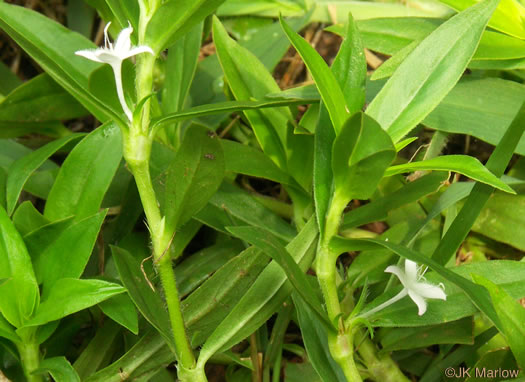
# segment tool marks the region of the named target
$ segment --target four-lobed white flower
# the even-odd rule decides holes
[[[393,304],[407,295],[414,301],[418,308],[418,315],[423,315],[427,309],[427,299],[437,299],[446,300],[446,296],[443,285],[434,285],[425,281],[424,276],[425,270],[423,266],[418,267],[416,263],[406,258],[404,270],[397,266],[393,265],[386,267],[385,272],[393,274],[397,276],[404,288],[396,295],[389,300],[370,310],[361,315],[361,317],[367,317]]]
[[[114,73],[118,97],[124,111],[129,120],[132,121],[132,114],[125,100],[122,82],[121,70],[122,62],[126,59],[141,53],[147,53],[154,54],[153,50],[147,46],[132,46],[131,41],[131,36],[133,29],[130,24],[120,32],[114,44],[109,41],[108,33],[108,29],[111,24],[109,21],[104,30],[105,47],[89,50],[82,50],[75,52],[75,54],[96,62],[105,63],[109,64],[112,68]]]

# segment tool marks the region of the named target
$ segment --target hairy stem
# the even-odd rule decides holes
[[[336,262],[338,254],[333,252],[329,245],[330,239],[337,234],[340,224],[342,214],[348,201],[340,197],[337,193],[333,196],[326,219],[326,224],[324,232],[322,233],[317,255],[316,273],[324,298],[329,319],[334,325],[337,321],[337,334],[328,333],[328,340],[331,354],[334,359],[340,366],[348,381],[353,382],[358,382],[362,380],[354,360],[353,337],[352,331],[345,328],[341,307],[338,294],[336,274]]]
[[[175,277],[169,253],[169,246],[171,241],[172,233],[166,231],[164,222],[158,204],[151,179],[149,168],[149,160],[152,142],[150,138],[141,134],[136,134],[134,129],[128,134],[126,134],[124,152],[125,158],[134,176],[146,216],[153,244],[153,257],[158,266],[161,282],[164,290],[177,353],[177,357],[181,367],[188,370],[195,368],[195,359],[190,345],[186,335],[183,318],[180,309],[179,294],[176,286]]]

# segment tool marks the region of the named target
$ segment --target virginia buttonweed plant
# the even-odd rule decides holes
[[[440,380],[446,371],[470,367],[516,371],[525,365],[525,312],[517,300],[525,296],[525,270],[522,259],[525,165],[512,157],[523,154],[525,29],[517,14],[525,11],[519,2],[444,0],[426,8],[387,3],[363,3],[363,8],[312,1],[137,0],[107,1],[68,2],[68,28],[35,11],[0,1],[0,27],[44,72],[23,84],[7,68],[1,67],[6,80],[0,89],[1,152],[0,157],[0,370],[11,380],[102,381],[138,380],[199,382],[208,380],[251,381],[377,381]],[[311,21],[334,22],[327,30],[344,37],[331,65],[298,32]],[[468,134],[496,146],[484,166],[475,156],[442,153],[453,133]],[[283,91],[271,74],[290,46],[295,49],[294,66],[303,63],[311,80]],[[79,133],[62,123],[70,119],[92,127]],[[374,70],[371,51],[392,57]],[[90,39],[93,20],[99,21],[99,48]],[[407,155],[419,137],[419,150]],[[303,362],[288,362],[292,353]]]

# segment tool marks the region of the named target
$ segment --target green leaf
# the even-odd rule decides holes
[[[255,281],[261,272],[268,264],[267,256],[254,247],[250,247],[243,251],[220,268],[205,282],[195,291],[182,301],[181,306],[190,341],[193,347],[201,346],[210,335],[230,312],[231,308],[241,300],[245,293]]]
[[[105,0],[107,5],[118,21],[120,28],[124,28],[128,27],[128,23],[131,23],[132,27],[136,30],[139,26],[139,2],[132,1],[118,0]]]
[[[525,195],[513,195],[498,193],[492,195],[480,213],[472,228],[473,231],[502,243],[508,244],[525,252],[525,238],[521,233],[521,228],[525,223]]]
[[[4,122],[28,122],[55,121],[73,119],[87,115],[87,111],[68,93],[60,86],[47,74],[42,74],[35,77],[18,87],[5,98],[0,104],[0,121]]]
[[[120,358],[110,365],[85,379],[85,382],[122,382],[122,375],[127,375],[131,377],[140,373],[141,369],[149,370],[153,369],[157,370],[161,367],[174,361],[174,355],[169,349],[163,337],[158,334],[155,330],[148,330],[145,335],[140,338],[136,344]]]
[[[249,225],[264,228],[268,230],[274,235],[282,239],[286,242],[290,241],[295,237],[296,233],[295,229],[289,224],[264,206],[247,192],[235,186],[228,183],[223,183],[219,189],[211,198],[209,203],[195,218],[212,227],[227,233],[226,226],[239,225]]]
[[[223,0],[185,0],[176,2],[170,1],[163,4],[157,9],[147,26],[145,36],[145,44],[151,47],[154,51],[158,53],[170,46],[178,39],[188,32],[191,28],[202,21],[209,15],[214,12],[217,7],[225,1]]]
[[[476,183],[474,187],[463,207],[452,223],[438,246],[431,257],[441,264],[446,264],[450,257],[455,254],[467,235],[485,204],[493,192],[493,188],[486,184]],[[525,130],[525,104],[524,102],[519,111],[496,147],[486,164],[486,168],[498,177],[502,176],[508,165],[515,149]]]
[[[51,222],[43,216],[35,207],[30,201],[26,201],[19,205],[12,217],[13,222],[16,228],[23,237],[30,233]]]
[[[40,362],[39,367],[32,373],[38,374],[50,373],[54,381],[59,382],[81,382],[80,378],[76,371],[65,357],[52,357],[44,360]]]
[[[258,59],[248,50],[241,46],[228,36],[227,32],[218,19],[214,17],[213,28],[213,35],[218,57],[227,82],[235,98],[240,101],[245,101],[254,98],[260,98],[267,94],[276,92],[280,90],[272,76]],[[249,122],[262,149],[281,169],[286,169],[286,149],[284,145],[286,134],[288,117],[292,117],[290,112],[268,111],[247,111],[243,112]]]
[[[514,194],[514,190],[498,178],[479,162],[476,158],[464,155],[446,155],[417,162],[413,162],[389,167],[385,173],[385,177],[408,172],[425,170],[448,171],[453,171],[459,173],[479,182],[487,184],[506,192]]]
[[[517,301],[513,298],[502,288],[496,284],[482,276],[476,274],[472,274],[473,281],[483,286],[489,291],[491,298],[502,324],[503,332],[518,363],[523,368],[525,365],[525,328],[523,324],[525,321],[525,308]]]
[[[105,359],[111,356],[115,349],[115,341],[121,333],[118,326],[111,321],[105,321],[103,326],[98,328],[94,336],[86,347],[75,361],[73,366],[82,380],[95,373],[104,363]],[[113,300],[118,296],[122,296],[126,294],[122,294],[105,301]]]
[[[433,172],[405,185],[398,190],[362,206],[352,210],[345,214],[342,226],[342,230],[356,227],[376,221],[381,221],[386,219],[389,211],[396,209],[412,202],[417,201],[424,196],[436,191],[448,177],[448,174],[443,172]]]
[[[166,79],[164,83],[162,98],[162,107],[165,114],[179,112],[184,108],[191,84],[195,74],[200,50],[203,31],[203,24],[199,23],[192,28],[188,33],[183,36],[173,45],[168,49],[168,57],[166,61]]]
[[[206,341],[201,350],[198,362],[198,367],[203,367],[210,357],[221,349],[229,348],[250,334],[267,320],[278,308],[290,293],[292,288],[290,284],[286,282],[286,275],[277,263],[272,261],[263,271],[235,307],[231,308],[229,313]],[[313,259],[312,255],[317,239],[317,231],[314,219],[310,220],[296,237],[286,248],[292,255],[303,271],[307,269]]]
[[[6,338],[7,339],[15,343],[20,342],[21,340],[18,336],[15,331],[15,329],[0,313],[0,337]]]
[[[379,122],[382,127],[389,132],[394,142],[398,141],[407,134],[436,107],[439,103],[454,86],[463,73],[476,49],[484,29],[492,13],[498,4],[498,0],[489,0],[476,5],[446,21],[420,43],[416,49],[411,53],[377,95],[367,109],[367,113]]]
[[[264,229],[260,228],[246,226],[244,227],[228,227],[229,231],[242,240],[254,245],[279,264],[286,274],[288,280],[295,289],[295,293],[297,293],[312,310],[319,322],[323,324],[326,329],[335,331],[333,325],[328,318],[326,313],[323,309],[317,294],[293,258],[274,236]]]
[[[123,284],[126,288],[130,297],[139,311],[155,328],[163,337],[173,351],[175,350],[175,346],[172,333],[168,314],[163,303],[158,294],[155,293],[148,284],[140,267],[140,262],[135,259],[129,252],[119,247],[111,246],[112,253]]]
[[[525,16],[525,10],[519,2],[514,0],[502,0],[495,11],[488,24],[490,27],[510,35],[517,37],[521,39],[525,39],[525,28],[522,21]],[[460,11],[470,7],[479,2],[479,0],[439,0],[448,5],[454,9]]]
[[[343,125],[341,131],[334,141],[332,152],[332,170],[334,177],[335,195],[348,202],[353,198],[365,200],[369,198],[375,190],[385,171],[394,158],[396,152],[390,136],[385,132],[377,122],[362,112],[357,112]]]
[[[29,318],[38,305],[39,301],[39,292],[38,287],[29,255],[20,235],[10,220],[4,209],[0,205],[0,279],[9,279],[0,284],[0,311],[10,324],[18,328]]]
[[[218,189],[224,176],[224,156],[218,136],[213,132],[202,126],[192,125],[186,132],[183,142],[172,163],[167,170],[166,181],[166,192],[164,209],[165,214],[167,232],[174,232],[204,207],[210,198]]]
[[[175,276],[179,291],[179,296],[182,298],[193,291],[210,277],[210,275],[214,274],[241,251],[244,247],[236,240],[228,240],[203,249],[193,254],[179,263],[175,269]]]
[[[109,186],[122,158],[122,140],[119,128],[113,123],[109,123],[98,128],[83,139],[70,153],[62,165],[56,180],[50,192],[44,211],[44,216],[51,220],[59,220],[74,215],[79,220],[97,213],[105,193]]]
[[[315,315],[311,308],[294,292],[292,296],[297,313],[298,322],[307,353],[313,367],[319,376],[321,376],[322,381],[347,382],[339,365],[331,358],[327,337],[326,330],[315,317]]]
[[[106,315],[114,321],[131,331],[133,334],[137,335],[139,331],[137,313],[134,305],[130,298],[127,294],[120,294],[100,303],[99,306],[104,314]]]
[[[460,81],[438,106],[425,119],[422,123],[430,128],[450,133],[467,134],[480,139],[493,145],[497,144],[519,110],[525,98],[525,88],[522,84],[498,78],[483,78],[481,79],[467,79]],[[525,156],[525,138],[521,137],[516,148],[517,153]]]
[[[16,74],[10,70],[11,69],[2,62],[0,65],[0,75],[3,80],[0,84],[0,95],[4,96],[8,94],[16,88],[22,84],[22,82]]]
[[[291,29],[285,21],[281,18],[281,25],[291,43],[302,57],[316,84],[324,104],[329,112],[331,121],[336,132],[339,132],[349,115],[349,109],[344,100],[346,99],[337,80],[321,56],[316,52],[312,46]],[[359,76],[356,80],[359,81]]]
[[[332,66],[332,71],[335,77],[338,81],[344,94],[349,113],[352,114],[359,111],[363,108],[365,101],[365,93],[367,66],[362,39],[351,13],[349,13],[345,39],[341,45],[337,56]]]
[[[473,327],[473,321],[471,317],[466,318],[439,325],[403,328],[383,329],[375,333],[380,341],[382,346],[382,350],[389,352],[397,350],[414,349],[422,348],[438,344],[471,344],[474,342]]]
[[[291,180],[288,174],[287,174],[277,167],[274,162],[269,159],[264,153],[254,147],[229,140],[221,140],[221,144],[224,152],[226,170],[232,172],[271,180],[278,183],[285,184],[290,184]]]
[[[62,278],[53,284],[47,296],[40,304],[31,320],[25,323],[25,326],[39,326],[49,322],[57,320],[97,304],[115,295],[125,292],[124,288],[117,284],[100,280],[84,280],[68,278]]]
[[[106,214],[106,210],[92,216],[82,220],[76,221],[69,225],[64,229],[58,229],[56,239],[45,246],[40,245],[40,251],[36,248],[32,252],[33,259],[37,280],[44,285],[44,297],[54,283],[63,278],[79,278],[83,273],[93,249]],[[37,247],[39,243],[33,240],[32,247]],[[33,232],[34,237],[42,234],[39,232]]]
[[[111,119],[122,123],[121,112],[112,110],[99,100],[91,95],[89,91],[88,80],[90,73],[102,65],[75,55],[78,50],[95,48],[94,44],[81,35],[67,29],[58,23],[43,15],[27,8],[4,3],[0,3],[0,27],[16,42],[60,85],[73,95],[77,100],[100,120],[104,121]]]
[[[7,175],[5,170],[0,167],[0,206],[4,207],[5,209],[7,204],[6,200],[7,196],[6,195],[6,191]]]
[[[10,167],[6,186],[7,192],[7,211],[10,216],[13,212],[20,194],[25,184],[31,175],[52,155],[61,148],[70,142],[83,136],[83,134],[73,134],[53,141],[25,156],[15,161]]]
[[[242,101],[233,101],[221,102],[205,105],[200,105],[178,112],[165,115],[152,121],[153,128],[160,128],[166,124],[204,116],[248,110],[254,110],[262,108],[271,108],[275,107],[296,105],[305,103],[304,99],[286,99],[282,100],[270,100],[256,101],[252,100]]]

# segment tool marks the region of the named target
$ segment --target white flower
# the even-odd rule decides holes
[[[444,286],[441,284],[438,286],[426,282],[422,282],[424,273],[423,267],[418,267],[416,263],[407,259],[405,261],[405,271],[396,266],[390,266],[385,269],[385,272],[395,274],[399,279],[403,286],[405,291],[418,307],[418,315],[422,315],[426,312],[427,306],[426,299],[437,299],[446,300],[446,295],[444,291]]]
[[[427,306],[426,299],[437,299],[446,300],[443,283],[437,286],[423,281],[425,271],[423,266],[419,267],[415,262],[405,259],[405,271],[397,266],[388,266],[385,270],[385,272],[394,274],[398,277],[404,288],[396,295],[389,300],[370,310],[359,316],[363,317],[367,317],[381,310],[403,298],[408,294],[411,299],[415,302],[418,307],[418,315],[422,315],[426,312]]]
[[[92,50],[82,50],[75,52],[75,54],[96,62],[111,64],[115,77],[116,85],[118,97],[124,111],[129,120],[132,121],[132,114],[125,101],[122,83],[121,70],[122,61],[128,58],[141,53],[146,53],[154,54],[153,50],[147,46],[132,46],[130,38],[133,31],[131,25],[121,31],[117,38],[115,44],[110,43],[108,35],[108,29],[111,22],[105,26],[104,33],[105,45],[103,48],[99,48]]]

